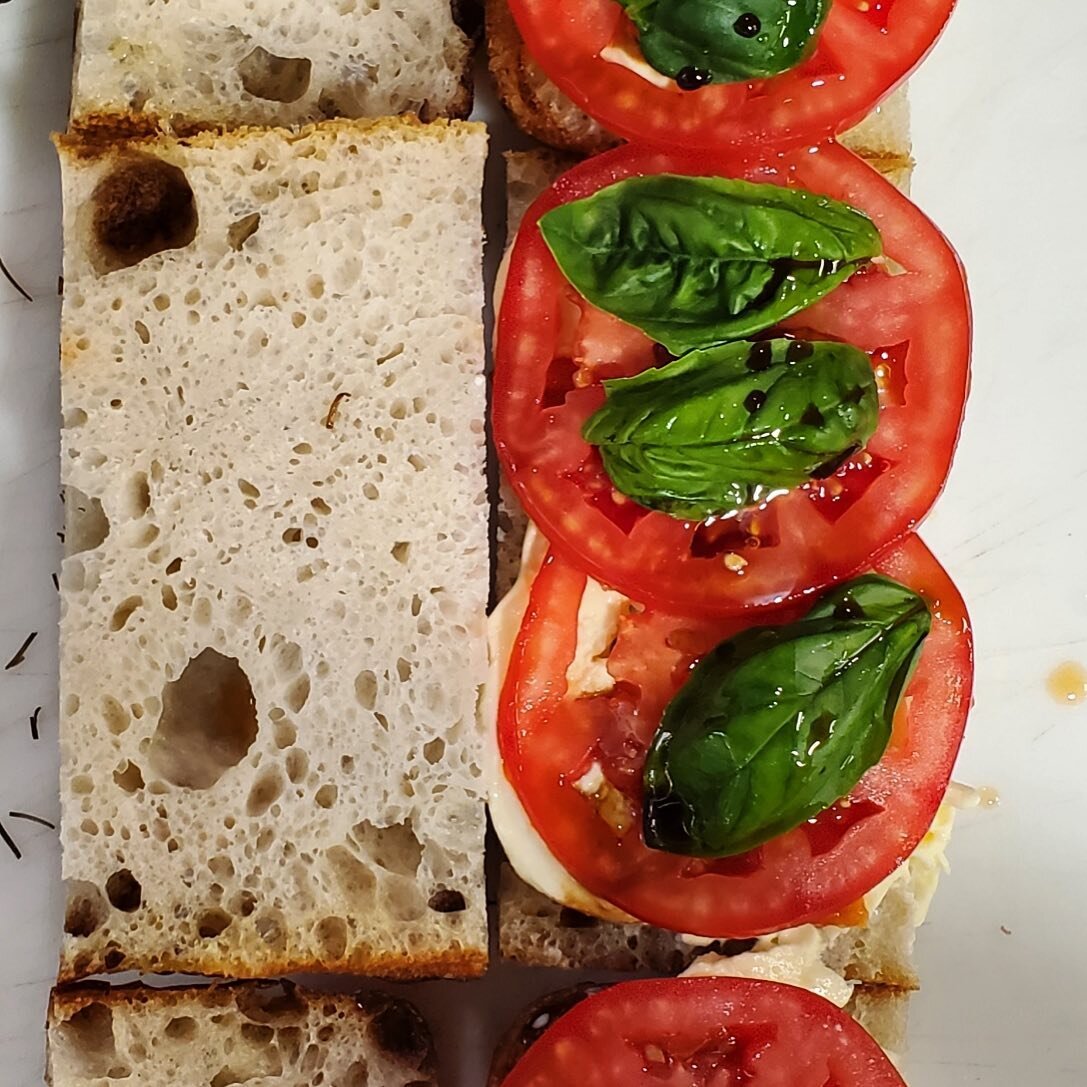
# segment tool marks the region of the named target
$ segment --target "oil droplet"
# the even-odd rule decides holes
[[[1056,702],[1068,705],[1082,704],[1087,700],[1087,670],[1080,663],[1068,661],[1061,664],[1052,671],[1047,680],[1047,689]]]

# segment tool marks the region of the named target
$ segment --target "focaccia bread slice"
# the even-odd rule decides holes
[[[436,1087],[435,1056],[429,1028],[409,1002],[376,993],[343,996],[306,991],[287,984],[245,983],[236,985],[178,989],[84,986],[55,991],[50,1002],[48,1028],[48,1081],[55,1087],[97,1087],[105,1082],[123,1082],[129,1087],[202,1087],[253,1082],[291,1087],[310,1087],[316,1080],[339,1087]]]
[[[60,137],[66,238],[62,345],[62,473],[68,517],[61,585],[62,871],[69,891],[60,979],[126,969],[255,977],[300,970],[408,977],[481,974],[487,958],[483,853],[485,819],[475,707],[486,670],[484,618],[489,578],[485,465],[480,193],[487,134],[478,124],[391,120],[100,143]]]
[[[508,0],[486,0],[486,32],[490,69],[502,102],[524,132],[555,148],[584,155],[594,154],[618,143],[619,139],[588,116],[552,83],[528,52],[508,6]],[[892,159],[904,166],[910,159],[909,114],[905,88],[891,96],[859,125],[839,138],[843,144],[868,159],[885,161],[889,169]]]
[[[376,117],[414,111],[425,119],[467,116],[472,107],[472,43],[466,31],[462,0],[394,0],[382,4],[345,0],[299,5],[280,0],[173,0],[165,4],[144,0],[80,0],[72,110],[75,122],[100,113],[149,113],[179,131],[210,125],[298,124],[333,117]]]
[[[720,941],[710,944],[691,943],[674,933],[640,924],[621,924],[599,920],[557,903],[522,881],[508,864],[502,865],[499,893],[499,945],[502,958],[527,966],[543,966],[573,969],[678,973],[707,951],[735,955],[750,950],[753,941]],[[917,883],[905,880],[895,884],[866,923],[835,929],[822,952],[822,962],[850,982],[890,986],[907,992],[920,985],[913,960],[919,892]]]

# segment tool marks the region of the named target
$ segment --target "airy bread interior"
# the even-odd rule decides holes
[[[78,987],[54,992],[50,1003],[48,1029],[48,1076],[52,1087],[92,1087],[121,1081],[128,1087],[221,1087],[242,1083],[305,1087],[323,1083],[333,1087],[436,1087],[434,1050],[427,1026],[411,1004],[379,994],[334,996],[277,984],[242,984],[227,986],[180,989]]]
[[[459,0],[390,0],[384,4],[354,0],[299,5],[280,0],[172,0],[167,4],[142,0],[82,0],[77,34],[72,116],[147,111],[181,129],[195,125],[294,124],[334,117],[375,117],[412,111],[426,118],[467,116],[472,104],[471,41],[458,24]]]
[[[480,192],[487,137],[482,125],[391,121],[104,144],[61,137],[66,243],[62,336],[63,476],[67,511],[61,630],[62,841],[69,894],[61,978],[131,968],[249,977],[309,969],[400,976],[478,974],[487,963],[483,806],[476,701],[485,676],[484,616],[489,578],[485,477]]]

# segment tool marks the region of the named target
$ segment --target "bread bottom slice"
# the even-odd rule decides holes
[[[508,0],[486,0],[486,30],[490,69],[502,102],[524,132],[555,148],[584,155],[594,154],[617,144],[620,140],[587,115],[550,81],[529,53],[509,9]],[[859,125],[839,138],[843,144],[867,158],[908,159],[910,152],[908,105],[904,88],[893,94]]]
[[[315,993],[284,983],[245,983],[197,988],[157,989],[141,986],[113,987],[89,985],[53,991],[49,1009],[47,1078],[52,1087],[88,1087],[122,1079],[127,1087],[218,1087],[255,1080],[295,1087],[324,1083],[334,1087],[436,1087],[434,1051],[429,1029],[415,1008],[407,1002],[376,993],[349,996]]]
[[[603,921],[557,903],[522,881],[508,864],[502,865],[499,889],[499,947],[502,958],[522,965],[617,971],[680,972],[706,951],[747,950],[748,941],[718,941],[708,945],[695,944],[672,932],[637,923],[621,924]],[[909,879],[896,882],[865,924],[837,929],[823,952],[823,963],[849,981],[912,990],[919,986],[912,958],[916,929],[913,919],[916,910],[917,888]]]

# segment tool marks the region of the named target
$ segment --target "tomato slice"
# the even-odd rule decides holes
[[[646,753],[666,706],[684,682],[692,665],[714,645],[754,623],[749,620],[691,620],[636,606],[621,621],[605,667],[616,684],[608,693],[578,698],[568,695],[567,672],[575,656],[579,611],[586,575],[551,553],[536,578],[508,670],[498,711],[498,739],[505,771],[531,821],[559,862],[591,893],[653,926],[714,938],[751,937],[830,917],[856,901],[905,861],[930,826],[947,787],[964,729],[973,684],[972,641],[964,604],[950,579],[916,536],[880,558],[873,568],[920,592],[929,603],[934,622],[896,716],[892,740],[882,760],[864,775],[849,797],[811,821],[749,853],[720,860],[704,860],[648,849],[641,835],[642,774]],[[606,782],[587,797],[583,778],[597,764]],[[795,605],[773,615],[772,622],[791,622],[809,609]]]
[[[833,142],[799,152],[734,151],[691,156],[629,146],[596,157],[568,172],[532,206],[513,247],[498,322],[493,404],[494,437],[505,471],[530,516],[559,553],[598,580],[633,597],[679,613],[723,616],[787,601],[852,575],[876,553],[914,528],[936,499],[948,472],[960,427],[968,383],[971,321],[963,269],[947,241],[916,207],[862,161]],[[777,331],[851,343],[870,353],[881,389],[880,425],[865,452],[848,461],[833,477],[792,491],[763,507],[709,524],[680,521],[617,496],[597,452],[581,438],[581,425],[604,401],[601,381],[661,364],[661,350],[635,329],[594,309],[570,288],[541,236],[537,220],[550,209],[628,177],[664,172],[737,177],[806,189],[844,201],[870,215],[882,233],[886,262],[858,274]]]
[[[754,1087],[904,1087],[904,1083],[885,1053],[857,1022],[823,998],[802,989],[773,982],[722,978],[676,978],[631,981],[617,984],[582,1001],[559,1018],[528,1051],[505,1080],[502,1087],[569,1087],[586,1082],[598,1087],[635,1087],[639,1084],[671,1084],[675,1087],[728,1087],[738,1083]]]
[[[616,0],[508,0],[529,51],[547,74],[579,107],[611,131],[629,139],[662,146],[711,149],[758,140],[811,142],[843,131],[860,121],[920,63],[938,38],[954,7],[954,0],[834,0],[813,53],[798,67],[775,77],[682,91],[671,82],[662,88],[600,54],[610,45],[633,38],[634,29]]]

